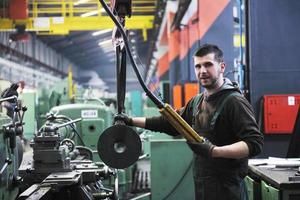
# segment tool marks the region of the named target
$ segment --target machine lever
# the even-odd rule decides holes
[[[13,161],[9,158],[6,158],[5,160],[5,164],[3,166],[0,171],[0,177],[1,177],[4,171],[5,169],[6,171],[7,166],[11,164],[12,162]]]
[[[82,118],[77,118],[79,119],[72,120],[68,122],[61,124],[55,127],[57,128],[54,129],[59,129],[59,128],[67,126],[67,125],[75,123],[82,120]]]
[[[82,118],[77,118],[79,119],[72,120],[62,124],[55,126],[46,126],[44,127],[44,131],[47,132],[57,131],[58,129],[66,126],[77,122],[82,120]]]
[[[13,100],[17,100],[17,96],[13,95],[15,96],[5,97],[7,98],[2,98],[0,99],[0,103],[5,102],[3,101]]]

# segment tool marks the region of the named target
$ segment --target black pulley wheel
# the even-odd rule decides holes
[[[135,163],[138,159],[140,155],[141,151],[141,142],[140,138],[136,132],[129,126],[123,125],[117,124],[119,125],[114,125],[108,128],[100,135],[97,146],[99,155],[101,159],[107,166],[118,169],[122,169],[126,168]]]

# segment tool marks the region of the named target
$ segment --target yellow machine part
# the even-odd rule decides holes
[[[203,140],[203,138],[196,133],[187,123],[169,104],[165,104],[164,107],[165,108],[160,109],[161,114],[165,116],[175,129],[187,140],[193,142],[202,142]]]
[[[10,31],[14,29],[16,25],[26,25],[26,31],[34,31],[42,35],[62,35],[69,34],[70,31],[86,31],[107,29],[111,29],[115,26],[109,16],[108,17],[98,0],[80,0],[76,1],[72,0],[29,0],[29,17],[24,20],[14,20],[7,18],[0,18],[0,31]],[[133,17],[126,19],[126,28],[131,30],[136,29],[142,29],[143,31],[144,40],[147,40],[147,29],[152,29],[153,25],[154,15],[152,14],[155,10],[155,0],[132,0],[132,9]],[[150,6],[140,6],[145,3],[152,5]],[[95,12],[91,15],[85,15],[92,12]]]

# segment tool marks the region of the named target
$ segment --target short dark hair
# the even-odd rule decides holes
[[[214,53],[215,57],[215,61],[216,60],[219,62],[223,62],[223,53],[221,49],[216,45],[210,44],[204,44],[202,45],[201,45],[199,49],[195,52],[194,56],[197,57],[202,57],[208,54],[213,53]]]

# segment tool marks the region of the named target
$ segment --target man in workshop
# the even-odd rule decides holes
[[[188,122],[198,134],[205,138],[204,142],[186,142],[195,154],[194,169],[195,200],[239,200],[247,198],[246,189],[243,180],[247,173],[248,165],[248,158],[255,156],[261,152],[263,144],[263,136],[257,125],[251,105],[249,103],[241,93],[237,85],[224,77],[225,65],[223,58],[223,53],[217,45],[205,44],[198,49],[194,55],[194,70],[200,84],[205,89],[203,93],[199,94],[190,100],[187,105],[178,111],[184,120]],[[147,118],[141,117],[129,118],[125,115],[123,121],[128,125],[140,127],[169,134],[175,136],[179,134],[163,116]]]

